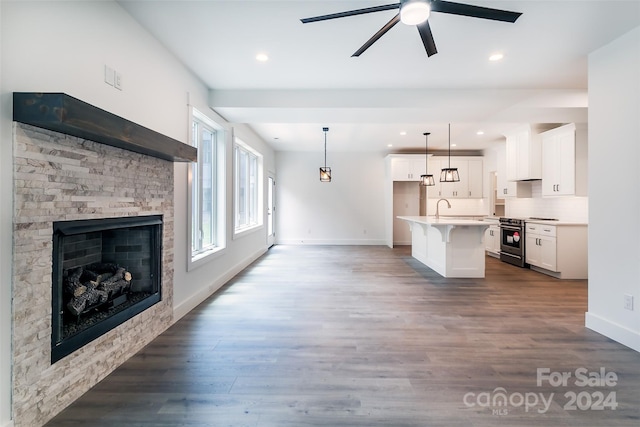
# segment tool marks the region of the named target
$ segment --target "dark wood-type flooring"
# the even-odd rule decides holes
[[[281,427],[316,426],[447,426],[602,426],[640,426],[640,354],[584,327],[587,298],[587,281],[561,281],[487,257],[486,279],[445,279],[411,258],[408,246],[392,249],[380,246],[276,246],[46,425],[50,426],[180,426],[191,427],[230,426]],[[615,385],[581,386],[575,373],[583,367],[588,372],[608,371],[618,376]],[[572,373],[566,385],[537,384],[537,369]]]

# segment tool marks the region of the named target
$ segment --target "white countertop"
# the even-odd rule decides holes
[[[467,219],[448,217],[441,217],[437,219],[433,216],[399,216],[396,218],[403,220],[417,223],[421,224],[432,225],[450,225],[473,226],[488,226],[488,222],[480,220]]]
[[[545,225],[568,226],[566,225],[573,226],[587,226],[588,224],[589,223],[582,222],[555,220],[543,220],[525,219],[525,222],[528,223]]]

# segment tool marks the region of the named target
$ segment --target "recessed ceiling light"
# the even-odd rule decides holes
[[[401,130],[400,135],[404,136],[408,133],[406,131],[402,131]]]
[[[388,144],[387,147],[393,147],[393,144]]]
[[[479,130],[475,133],[478,135],[484,135],[484,131],[483,130]]]
[[[260,62],[264,62],[268,61],[269,58],[267,54],[263,53],[260,53],[256,55],[256,60]]]
[[[504,55],[501,53],[493,53],[489,58],[490,61],[498,61],[504,58]]]
[[[452,147],[456,147],[458,145],[456,144],[451,144]]]

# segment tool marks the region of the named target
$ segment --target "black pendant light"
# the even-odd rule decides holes
[[[458,170],[457,168],[451,168],[451,152],[450,129],[450,123],[449,125],[448,137],[449,141],[449,150],[448,157],[449,167],[441,169],[440,182],[459,182],[460,180]]]
[[[320,181],[323,182],[331,182],[331,168],[326,166],[326,145],[327,133],[330,129],[327,127],[323,127],[324,137],[324,167],[319,167],[320,173]]]
[[[432,174],[428,174],[428,138],[429,132],[426,132],[422,135],[425,135],[425,174],[420,176],[420,186],[434,186],[435,184],[434,179]]]

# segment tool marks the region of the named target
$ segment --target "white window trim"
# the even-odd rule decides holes
[[[234,143],[232,152],[233,172],[233,226],[233,238],[234,240],[256,232],[265,228],[264,217],[264,158],[262,154],[237,137],[233,137]],[[258,212],[256,213],[257,223],[252,225],[237,229],[235,224],[237,203],[236,189],[235,150],[236,145],[253,154],[257,157],[257,176],[258,182],[256,183],[258,194],[257,206]]]
[[[191,271],[203,265],[220,256],[225,252],[226,246],[226,171],[226,142],[225,138],[226,132],[225,128],[195,108],[191,107],[189,113],[189,130],[188,141],[192,142],[192,123],[195,118],[213,129],[217,132],[216,145],[216,158],[217,162],[216,167],[216,199],[218,208],[216,212],[217,234],[217,246],[206,251],[193,255],[192,250],[193,202],[192,180],[193,180],[191,164],[188,168],[187,209],[188,228],[187,229],[187,271]]]

